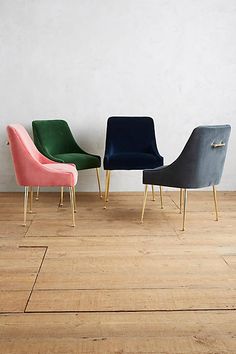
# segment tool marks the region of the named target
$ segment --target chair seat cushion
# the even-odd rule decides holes
[[[163,159],[161,156],[148,153],[119,153],[109,156],[105,156],[104,161],[104,169],[107,170],[137,170],[150,169],[158,167],[163,165]]]
[[[69,186],[74,186],[77,184],[78,174],[77,170],[76,170],[75,166],[69,164],[61,163],[48,163],[43,166],[49,171],[53,173],[54,172],[59,171],[61,175],[58,175],[56,179],[54,177],[54,183],[47,184],[50,185]]]
[[[101,160],[99,156],[87,154],[79,153],[63,153],[65,154],[60,154],[54,155],[55,157],[61,160],[66,163],[72,163],[76,165],[77,170],[80,170],[93,168],[97,168],[101,166]]]

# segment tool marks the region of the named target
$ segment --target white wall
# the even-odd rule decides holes
[[[150,115],[155,119],[158,147],[167,164],[176,158],[194,127],[203,124],[231,123],[232,133],[221,189],[236,189],[236,133],[234,123],[236,116],[236,0],[230,0],[0,0],[0,190],[16,190],[15,180],[8,147],[5,145],[6,135],[5,128],[8,123],[21,122],[30,132],[32,119],[46,119],[65,118],[69,123],[80,144],[89,151],[103,155],[105,130],[107,117],[114,115]],[[113,172],[111,190],[143,190],[141,183],[141,172]],[[94,170],[80,173],[80,190],[97,190]]]

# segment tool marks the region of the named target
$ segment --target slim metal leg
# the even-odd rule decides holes
[[[73,189],[73,193],[74,205],[74,211],[76,214],[77,210],[76,195],[76,192],[75,187],[71,188]]]
[[[74,213],[75,215],[74,210],[74,198],[73,187],[69,187],[70,196],[70,200],[72,213],[72,226],[75,227],[75,217]]]
[[[104,205],[104,209],[106,209],[106,202],[108,202],[109,198],[109,194],[110,178],[110,172],[108,169],[106,172],[106,176],[105,191],[105,196]]]
[[[100,169],[98,168],[96,168],[96,172],[98,184],[100,198],[102,199],[101,185],[100,178]]]
[[[154,185],[152,185],[152,200],[155,201],[155,196]]]
[[[60,190],[60,198],[59,207],[62,207],[63,205],[64,190],[64,189],[63,185]]]
[[[179,213],[181,214],[182,212],[182,208],[183,194],[183,190],[181,187],[180,192],[180,204],[179,209],[180,209]]]
[[[39,194],[40,188],[38,185],[36,193],[36,199],[38,202],[39,198]]]
[[[109,169],[108,174],[108,180],[107,193],[107,197],[106,202],[110,201],[109,200],[109,195],[110,181],[111,172]]]
[[[25,187],[24,196],[24,217],[23,226],[26,226],[27,208],[28,200],[28,193],[29,187],[27,186]]]
[[[160,186],[160,197],[161,209],[163,209],[163,197],[162,190],[162,186]]]
[[[144,197],[142,210],[141,219],[141,223],[143,223],[144,213],[146,204],[147,196],[148,189],[148,185],[145,185]]]
[[[183,212],[183,216],[182,231],[186,230],[185,229],[185,221],[186,217],[187,201],[187,189],[184,189],[184,203]]]
[[[106,170],[105,185],[105,192],[104,205],[104,209],[106,209],[106,203],[107,197],[107,193],[108,179],[108,170]]]
[[[29,213],[32,213],[33,197],[33,188],[34,187],[30,186],[30,204]]]
[[[214,220],[218,221],[219,220],[218,215],[218,205],[217,200],[216,189],[214,185],[213,186],[213,193],[214,199],[215,213],[216,219]]]

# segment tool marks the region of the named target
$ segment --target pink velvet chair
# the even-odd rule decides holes
[[[69,187],[72,212],[72,226],[75,226],[75,220],[74,216],[75,208],[75,186],[77,182],[78,173],[74,165],[70,164],[58,163],[50,160],[41,154],[37,149],[29,135],[23,126],[19,124],[12,124],[7,127],[8,136],[13,160],[16,178],[18,184],[25,187],[24,208],[24,225],[26,225],[26,219],[29,187],[33,188],[33,186],[62,186]]]

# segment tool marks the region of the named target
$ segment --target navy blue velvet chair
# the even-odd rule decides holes
[[[109,193],[110,179],[111,170],[135,170],[152,169],[163,165],[163,157],[159,154],[156,143],[154,124],[153,118],[147,117],[110,117],[107,122],[106,143],[104,161],[104,168],[106,172],[105,202],[107,202]],[[154,189],[152,185],[153,199],[154,201]],[[160,188],[161,200],[162,205],[162,196]]]
[[[187,189],[194,189],[212,186],[215,206],[216,219],[218,222],[218,212],[215,186],[220,183],[224,165],[231,128],[229,125],[217,125],[215,126],[201,126],[194,129],[181,154],[172,164],[155,169],[143,171],[143,182],[145,185],[145,190],[143,207],[142,211],[141,222],[143,222],[144,211],[146,202],[148,184],[180,188],[180,212],[181,214],[183,193],[184,191],[183,221],[182,230],[183,232],[185,228],[186,206],[187,200]]]

